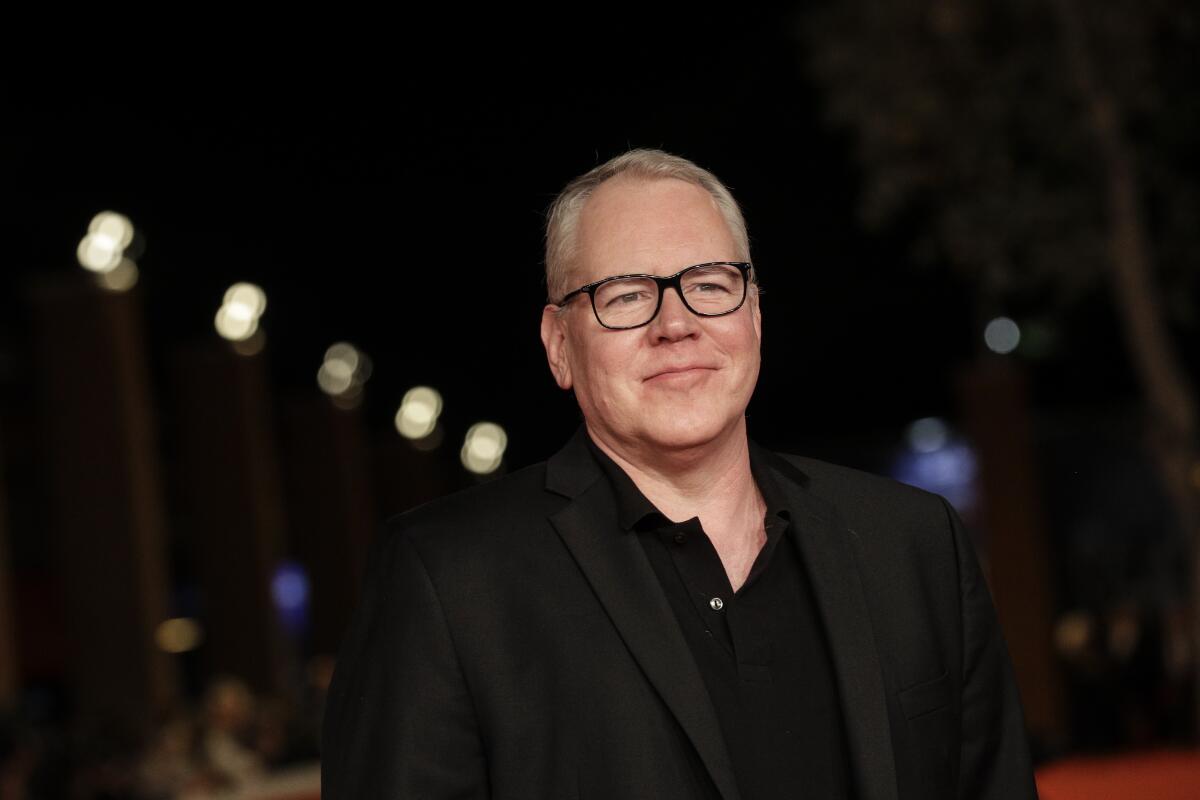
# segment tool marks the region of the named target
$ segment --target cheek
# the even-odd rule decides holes
[[[748,359],[748,367],[745,382],[745,390],[748,400],[750,395],[754,392],[760,372],[761,366],[761,358],[759,352],[756,347],[752,357]]]
[[[745,319],[739,320],[740,324],[724,331],[719,340],[721,347],[730,357],[748,368],[753,365],[756,370],[760,351],[760,339],[754,318],[748,315]]]
[[[736,364],[736,368],[732,374],[736,385],[735,391],[739,396],[752,394],[760,371],[761,361],[761,355],[758,338],[752,328],[748,328],[741,331],[729,341],[727,352]]]
[[[748,395],[752,394],[756,385],[760,371],[761,365],[761,361],[758,353],[756,351],[752,360],[748,360],[745,381],[745,391],[748,400]]]
[[[629,402],[636,392],[636,382],[631,380],[635,354],[621,341],[609,341],[592,342],[591,346],[577,355],[577,385],[577,395],[583,392],[593,405],[609,408]]]

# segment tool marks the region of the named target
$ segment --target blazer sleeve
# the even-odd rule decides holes
[[[990,594],[973,547],[961,521],[951,506],[943,499],[957,549],[963,649],[961,707],[961,746],[957,796],[963,800],[1036,800],[1037,796],[1020,700],[1008,652],[998,624]]]
[[[326,800],[373,800],[377,798],[486,798],[488,794],[486,763],[472,700],[466,685],[443,609],[429,574],[413,542],[401,531],[384,531],[373,548],[364,594],[340,653],[331,685],[322,730],[322,797]]]

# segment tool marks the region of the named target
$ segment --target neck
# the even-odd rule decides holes
[[[641,492],[668,518],[679,522],[697,515],[710,537],[742,536],[751,527],[756,534],[761,527],[766,508],[751,473],[745,422],[743,417],[729,433],[716,440],[693,447],[671,450],[666,448],[622,447],[620,442],[610,441],[589,426],[588,431],[595,443],[627,473]]]

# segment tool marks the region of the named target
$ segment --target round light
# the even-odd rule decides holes
[[[1082,611],[1071,611],[1060,617],[1055,626],[1053,635],[1056,647],[1061,654],[1068,657],[1076,657],[1083,653],[1094,633],[1094,621],[1090,615]]]
[[[502,461],[507,442],[506,432],[497,423],[481,422],[474,425],[468,430],[460,456],[464,467],[475,474],[487,474],[496,470]]]
[[[258,321],[256,317],[246,314],[244,306],[223,305],[218,311],[215,317],[214,324],[219,335],[228,340],[236,342],[248,339],[257,331]]]
[[[272,582],[272,596],[277,608],[283,611],[290,611],[304,607],[307,603],[309,592],[309,585],[307,576],[302,567],[294,563],[286,562],[277,567]]]
[[[1020,341],[1020,330],[1016,322],[1007,317],[999,317],[990,321],[985,328],[984,337],[986,346],[995,353],[1002,354],[1008,354],[1016,349]]]
[[[327,348],[322,366],[318,372],[318,384],[322,390],[334,397],[345,395],[355,390],[360,390],[370,373],[370,360],[352,345],[345,342],[339,342]]]
[[[338,368],[342,362],[326,362],[318,369],[317,378],[318,385],[322,391],[331,396],[340,396],[347,392],[353,385],[353,373]]]
[[[160,623],[155,632],[155,641],[159,648],[168,653],[177,654],[187,652],[196,648],[203,640],[203,631],[198,622],[189,618],[173,618]]]
[[[267,303],[265,294],[260,287],[250,283],[240,282],[230,287],[224,294],[223,303],[216,315],[215,324],[218,333],[225,339],[236,342],[246,341],[258,331],[258,322],[266,308]]]
[[[360,354],[354,346],[345,342],[338,342],[328,348],[323,359],[328,364],[335,363],[349,375],[353,375],[360,367]]]
[[[237,314],[258,318],[266,311],[267,303],[266,295],[261,288],[254,284],[246,282],[239,282],[230,287],[226,292],[223,299],[223,305],[238,309]]]
[[[418,386],[406,392],[395,417],[395,425],[398,432],[407,438],[415,440],[422,439],[433,432],[442,409],[442,397],[436,390],[425,386]]]
[[[112,211],[104,211],[96,215],[91,221],[88,228],[89,234],[102,234],[110,238],[115,242],[118,249],[122,251],[132,243],[134,236],[134,228],[129,219],[123,215]]]
[[[946,445],[950,433],[945,423],[937,418],[930,417],[917,420],[908,427],[906,437],[912,450],[919,453],[930,453],[938,451]]]
[[[115,239],[104,233],[88,233],[80,242],[77,249],[77,258],[80,265],[89,271],[103,273],[111,271],[117,267],[122,257],[122,251]]]

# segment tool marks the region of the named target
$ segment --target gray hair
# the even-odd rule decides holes
[[[745,221],[736,200],[715,175],[684,158],[654,149],[633,149],[608,161],[571,180],[553,202],[547,212],[545,259],[547,293],[552,303],[568,291],[568,283],[576,254],[578,225],[582,210],[592,193],[602,184],[612,178],[623,175],[647,180],[664,179],[677,179],[699,186],[708,192],[725,221],[733,238],[739,260],[749,261],[749,240]]]

